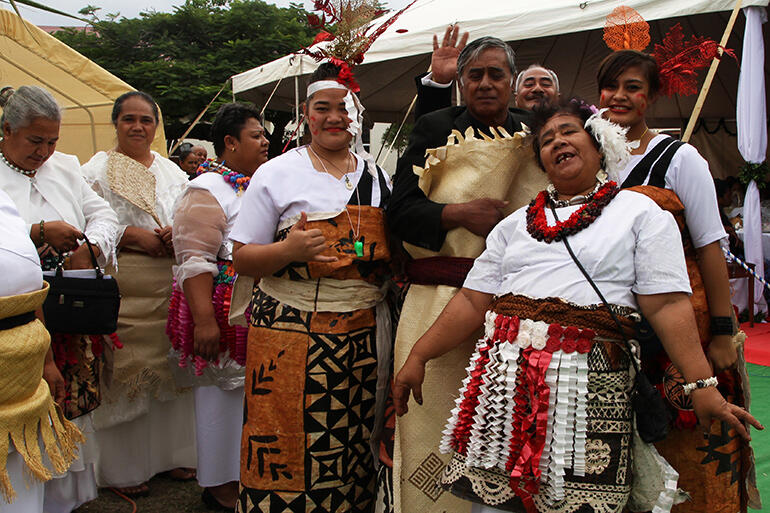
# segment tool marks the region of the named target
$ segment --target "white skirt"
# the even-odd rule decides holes
[[[30,478],[29,471],[21,455],[14,448],[12,443],[7,458],[6,469],[16,496],[12,503],[9,504],[0,496],[0,513],[43,513],[44,489],[44,483],[34,479]]]
[[[196,462],[194,415],[194,401],[191,393],[183,393],[174,399],[162,402],[149,397],[147,412],[129,421],[96,430],[96,439],[99,449],[99,459],[96,467],[97,485],[104,487],[109,486],[121,488],[135,486],[144,483],[158,473],[181,467],[194,467]]]
[[[244,388],[240,387],[233,390],[223,390],[216,386],[203,386],[194,388],[196,421],[197,461],[197,479],[200,486],[211,487],[239,480],[240,466],[240,446],[243,421],[243,410]]]
[[[45,513],[69,513],[83,504],[97,498],[98,494],[95,475],[95,464],[98,458],[98,453],[92,419],[92,411],[87,414],[71,420],[80,430],[87,439],[83,444],[78,444],[78,457],[71,465],[67,472],[59,476],[54,475],[53,479],[45,483],[45,496],[44,509]]]

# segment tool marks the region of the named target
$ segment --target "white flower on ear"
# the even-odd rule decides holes
[[[590,130],[599,143],[600,148],[600,152],[604,157],[606,173],[609,179],[617,182],[619,178],[619,173],[626,165],[630,157],[631,148],[629,143],[626,138],[627,129],[604,118],[603,115],[608,109],[605,108],[594,114],[585,122],[585,128]]]

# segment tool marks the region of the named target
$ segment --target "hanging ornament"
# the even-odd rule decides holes
[[[619,6],[612,11],[606,18],[603,38],[609,48],[616,51],[621,50],[633,50],[642,51],[650,44],[649,25],[636,10],[627,6]]]

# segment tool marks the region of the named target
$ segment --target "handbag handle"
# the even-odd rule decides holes
[[[96,273],[96,279],[102,279],[104,275],[98,263],[91,243],[85,234],[82,235],[88,248],[91,258],[91,262]],[[56,277],[63,277],[63,267],[64,259],[60,254],[59,256],[56,272]]]
[[[629,354],[636,373],[638,374],[640,370],[636,360],[635,354],[628,339],[625,334],[624,330],[621,323],[598,287],[577,258],[567,240],[567,236],[563,236],[562,240],[569,254],[577,266],[599,297],[608,311],[617,326],[625,346]],[[550,205],[554,218],[558,223],[559,218],[553,205]]]

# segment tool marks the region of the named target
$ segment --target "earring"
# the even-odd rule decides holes
[[[232,152],[236,152],[236,148],[234,147],[232,147],[231,150]]]

